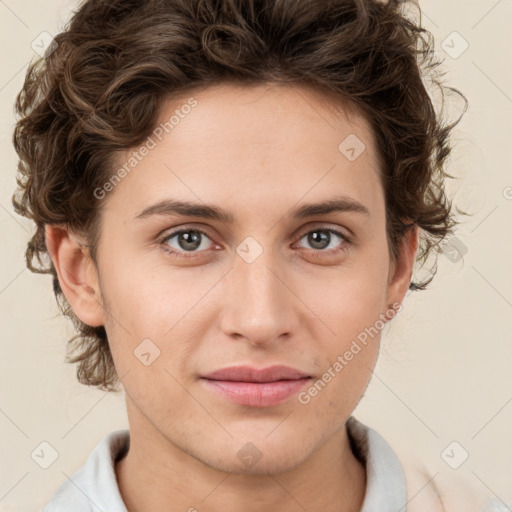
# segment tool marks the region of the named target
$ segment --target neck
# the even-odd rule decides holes
[[[262,510],[279,510],[283,512],[302,512],[306,510],[322,510],[326,512],[359,512],[364,498],[366,483],[365,468],[352,453],[345,425],[306,461],[289,471],[264,475],[225,473],[184,452],[158,433],[130,429],[130,446],[127,455],[116,463],[115,469],[120,492],[129,512],[140,512],[148,510],[155,512],[209,511],[236,512],[258,512]]]

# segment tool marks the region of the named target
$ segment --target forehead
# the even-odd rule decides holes
[[[311,142],[310,146],[313,150],[323,141],[325,146],[337,145],[340,136],[352,133],[357,134],[372,146],[374,142],[371,127],[357,107],[350,102],[335,98],[333,93],[321,92],[309,85],[267,83],[263,84],[244,84],[227,82],[198,88],[180,96],[163,102],[157,125],[164,129],[163,137],[172,135],[176,143],[193,144],[193,138],[200,140],[203,145],[214,146],[219,140],[245,142],[243,147],[228,143],[224,149],[232,151],[260,144],[286,143],[291,147],[297,146],[305,137]],[[196,105],[192,108],[188,107],[192,100]]]
[[[365,119],[351,106],[308,87],[267,84],[254,86],[226,83],[196,89],[162,103],[160,114],[155,129],[141,146],[117,155],[113,172],[124,166],[128,171],[112,193],[109,202],[115,203],[117,198],[138,208],[169,196],[211,203],[247,204],[252,200],[255,206],[262,201],[283,207],[298,203],[302,198],[311,202],[330,193],[342,194],[360,200],[375,201],[381,190],[378,159],[371,128]],[[133,157],[134,151],[139,153],[137,161],[131,168],[125,164]],[[145,145],[146,149],[141,159],[140,153]]]

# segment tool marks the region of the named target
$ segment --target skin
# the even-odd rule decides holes
[[[307,404],[300,403],[296,394],[277,406],[258,408],[236,404],[205,387],[199,376],[224,367],[244,364],[259,368],[280,364],[298,368],[318,380],[359,335],[404,298],[410,282],[418,243],[418,230],[410,230],[403,241],[398,260],[392,261],[386,235],[385,204],[375,143],[370,125],[355,111],[337,107],[325,94],[300,86],[246,86],[223,84],[193,92],[198,104],[103,200],[97,268],[77,235],[64,227],[47,227],[47,242],[62,288],[78,317],[88,325],[105,325],[117,372],[125,390],[131,440],[129,452],[115,467],[120,490],[129,511],[259,511],[263,510],[356,512],[361,509],[366,483],[365,469],[350,450],[345,424],[367,387],[378,357],[380,332]],[[139,212],[165,198],[216,205],[233,213],[233,223],[178,215],[155,215],[135,220]],[[332,199],[336,195],[344,195],[365,205],[368,215],[350,211],[329,213],[298,219],[288,216],[298,206]],[[356,134],[367,149],[352,162],[337,147],[349,134]],[[147,367],[133,353],[142,340],[150,338],[161,354]],[[160,240],[180,228],[201,229],[207,233],[192,250],[178,236]],[[250,264],[235,249],[250,235],[264,251]],[[252,467],[245,466],[236,453],[250,441],[262,456]],[[186,103],[190,95],[162,104],[161,121],[168,120],[175,109]],[[320,229],[327,239],[323,246],[307,235]],[[350,242],[328,232],[324,229],[336,229],[351,238]],[[183,254],[184,258],[164,252],[165,245]],[[117,161],[120,166],[131,153],[126,151]]]

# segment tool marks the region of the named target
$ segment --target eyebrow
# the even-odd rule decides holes
[[[225,223],[233,223],[234,219],[234,215],[230,212],[223,209],[218,206],[168,199],[149,206],[136,215],[135,219],[144,219],[155,215],[159,216],[180,215],[215,220]],[[322,202],[306,204],[292,210],[287,216],[298,219],[302,219],[314,216],[323,215],[338,212],[351,212],[371,216],[368,208],[361,203],[353,199],[346,196],[339,196]]]

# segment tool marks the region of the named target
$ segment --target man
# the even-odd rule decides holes
[[[121,381],[125,393],[130,430],[108,434],[79,471],[58,490],[44,511],[202,511],[318,510],[342,512],[469,510],[484,503],[448,485],[440,489],[426,476],[406,470],[385,439],[351,416],[368,385],[378,356],[381,330],[398,312],[408,289],[424,289],[428,283],[411,283],[413,264],[431,250],[420,230],[441,241],[455,224],[446,197],[429,193],[443,186],[442,166],[449,151],[446,127],[434,112],[416,60],[416,44],[424,44],[423,31],[404,16],[396,2],[350,1],[319,2],[266,0],[88,1],[83,4],[44,62],[31,70],[18,103],[19,121],[15,136],[22,174],[29,178],[19,189],[17,211],[33,218],[39,228],[27,251],[29,258],[49,253],[56,292],[79,328],[78,377],[83,383],[110,390]]]

